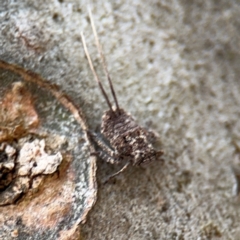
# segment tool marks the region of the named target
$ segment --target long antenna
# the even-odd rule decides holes
[[[115,113],[112,107],[108,97],[103,87],[101,82],[100,81],[98,76],[93,66],[92,61],[89,54],[86,44],[84,36],[82,32],[81,31],[82,44],[83,42],[84,50],[86,55],[91,69],[94,75],[95,79],[99,86],[103,95],[104,95],[104,97],[110,109],[113,113]]]
[[[114,99],[116,106],[117,112],[119,112],[119,106],[118,101],[116,96],[115,91],[113,87],[111,78],[107,68],[106,62],[104,56],[101,45],[99,41],[98,36],[96,31],[94,22],[90,7],[88,9],[91,23],[92,29],[95,37],[95,41],[98,51],[98,52],[100,55],[100,56],[104,70],[104,71],[109,83],[112,95]]]

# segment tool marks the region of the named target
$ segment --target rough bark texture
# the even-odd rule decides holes
[[[115,172],[119,168],[99,160],[97,173],[99,185],[97,202],[88,217],[88,221],[81,228],[83,239],[240,239],[240,205],[232,195],[232,187],[234,183],[234,177],[231,171],[231,165],[239,165],[240,137],[239,111],[240,95],[240,45],[240,18],[240,5],[238,1],[199,1],[149,1],[138,0],[129,2],[119,1],[95,1],[91,3],[96,26],[107,60],[109,68],[121,107],[132,114],[141,124],[149,127],[159,134],[161,143],[159,146],[164,150],[165,165],[155,164],[145,169],[131,167],[114,181],[105,185],[100,184],[105,177]],[[87,1],[25,1],[11,5],[6,2],[1,3],[1,44],[0,55],[1,59],[23,66],[40,74],[45,78],[59,85],[84,109],[92,129],[98,131],[101,115],[107,107],[94,81],[85,58],[80,39],[80,31],[84,31],[93,61],[101,76],[101,70],[87,14]]]

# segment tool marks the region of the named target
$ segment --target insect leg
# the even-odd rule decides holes
[[[99,157],[107,162],[114,164],[118,163],[119,162],[119,158],[116,154],[107,144],[94,134],[92,132],[88,131],[88,135],[89,134],[91,139],[101,148],[101,151],[98,151],[91,154],[93,154],[99,156]]]
[[[119,171],[112,175],[107,178],[104,182],[104,184],[108,182],[108,181],[121,173],[127,169],[127,168],[130,164],[130,162],[127,162]]]
[[[113,164],[117,164],[119,162],[118,159],[119,158],[114,158],[113,156],[107,155],[109,154],[104,151],[98,151],[96,152],[91,153],[91,155],[94,155],[109,163]]]

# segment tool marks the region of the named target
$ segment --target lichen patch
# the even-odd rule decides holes
[[[1,143],[0,148],[0,206],[12,204],[16,201],[31,189],[37,191],[44,178],[43,176],[46,175],[52,174],[56,172],[63,159],[62,155],[59,151],[55,154],[50,154],[45,152],[45,140],[36,139],[31,142],[26,142],[22,145],[20,149],[12,146],[6,143]]]

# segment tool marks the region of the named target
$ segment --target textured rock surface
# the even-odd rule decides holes
[[[230,169],[232,164],[238,165],[240,144],[239,106],[240,98],[239,65],[240,61],[239,48],[240,4],[233,1],[169,1],[144,1],[138,0],[128,4],[120,1],[108,2],[92,2],[92,8],[97,28],[104,50],[121,106],[131,113],[142,125],[146,124],[159,134],[165,154],[166,165],[152,165],[145,169],[129,169],[114,181],[106,185],[101,185],[102,180],[119,168],[99,161],[97,174],[99,182],[98,201],[88,217],[88,221],[82,228],[83,239],[240,239],[240,206],[231,194],[234,178]],[[100,73],[101,69],[93,43],[93,37],[87,15],[87,2],[76,3],[72,1],[55,1],[48,3],[21,1],[20,5],[1,6],[4,10],[1,14],[1,35],[4,39],[0,53],[1,59],[15,63],[39,73],[45,78],[61,86],[84,109],[93,130],[99,125],[101,116],[106,106],[97,88],[85,59],[80,39],[80,30],[85,33],[90,53]]]

